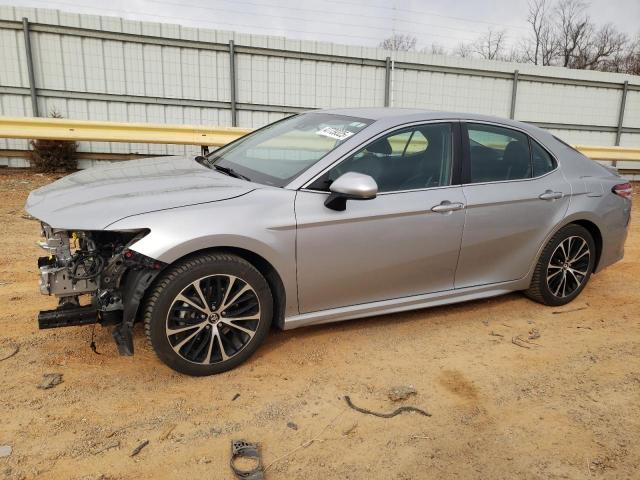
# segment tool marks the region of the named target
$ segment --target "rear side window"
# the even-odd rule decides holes
[[[531,148],[533,172],[533,176],[536,177],[543,175],[553,170],[556,165],[554,160],[548,152],[532,139],[531,142]]]
[[[475,183],[523,179],[532,177],[528,136],[518,131],[490,125],[467,123],[469,141],[470,163],[470,182]]]

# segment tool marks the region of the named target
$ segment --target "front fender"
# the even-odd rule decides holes
[[[254,191],[244,196],[213,204],[195,205],[128,217],[110,225],[109,230],[134,229],[133,225],[144,225],[151,233],[129,247],[137,252],[160,261],[170,264],[192,253],[206,249],[230,247],[249,251],[262,257],[272,265],[281,278],[287,298],[286,314],[298,314],[295,253],[295,241],[296,227],[294,211],[295,191],[268,188]]]

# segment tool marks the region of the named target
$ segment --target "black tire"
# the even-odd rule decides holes
[[[596,248],[592,235],[584,227],[574,224],[570,224],[557,231],[544,248],[535,268],[529,289],[524,292],[526,296],[537,302],[550,306],[559,306],[567,304],[576,298],[586,286],[595,266]],[[582,257],[574,264],[565,261],[562,267],[558,261],[563,255],[563,248],[569,245],[572,251],[584,244],[577,239],[583,240],[589,249],[588,262]],[[562,274],[568,278],[565,284],[565,289],[569,284],[571,292],[562,296]],[[571,266],[580,267],[580,272],[586,272],[583,276],[575,272],[579,270],[572,270]],[[555,261],[551,264],[552,255]],[[571,259],[571,254],[567,256]],[[549,275],[552,279],[548,280]]]
[[[195,256],[173,265],[159,277],[148,296],[144,309],[144,325],[147,338],[160,360],[176,371],[193,376],[203,376],[221,373],[234,368],[251,356],[263,341],[269,331],[273,315],[273,299],[268,283],[262,275],[252,264],[237,256],[225,253],[210,253]],[[211,313],[216,303],[221,309],[226,300],[232,300],[238,294],[237,303],[232,303],[217,313],[204,314],[201,299],[207,300],[206,310]],[[246,311],[248,307],[257,319],[243,320],[241,315],[234,318],[234,312]],[[184,340],[197,331],[192,340]],[[191,303],[179,300],[186,297]],[[242,326],[232,328],[230,324]],[[200,287],[198,292],[194,285]]]

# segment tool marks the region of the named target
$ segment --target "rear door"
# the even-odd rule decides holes
[[[548,233],[565,217],[570,199],[570,187],[551,154],[522,131],[499,125],[463,122],[462,132],[465,157],[463,172],[463,191],[466,198],[467,211],[459,261],[455,279],[455,287],[460,288],[516,280],[526,275]]]

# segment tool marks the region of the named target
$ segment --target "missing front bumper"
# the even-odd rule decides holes
[[[95,279],[76,279],[72,278],[71,272],[68,267],[57,267],[55,257],[41,257],[37,260],[40,273],[39,278],[39,282],[40,292],[45,295],[54,295],[60,297],[64,297],[75,296],[96,291],[97,285]]]
[[[98,317],[96,308],[91,304],[86,306],[66,306],[53,310],[41,311],[38,315],[38,324],[40,329],[46,329],[73,326],[87,325],[97,323]]]

